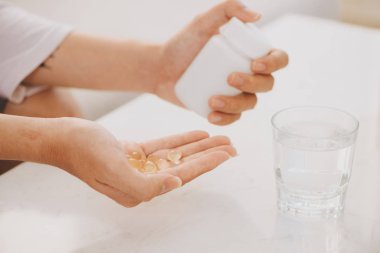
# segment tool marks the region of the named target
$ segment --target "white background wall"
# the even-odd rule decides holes
[[[81,30],[108,35],[121,36],[130,36],[144,39],[161,40],[165,39],[180,29],[196,15],[206,10],[216,4],[222,2],[221,0],[106,0],[9,0],[12,2],[43,16],[71,24]],[[290,12],[302,13],[324,17],[335,18],[338,12],[338,5],[336,0],[243,0],[252,8],[263,13],[263,23],[267,22],[285,13]]]
[[[12,2],[42,16],[73,25],[77,30],[104,35],[139,39],[158,42],[164,41],[179,30],[195,16],[221,1],[217,0],[97,0],[9,0]],[[264,16],[260,24],[261,25],[279,16],[290,12],[301,13],[330,18],[336,18],[338,14],[338,7],[337,0],[244,0],[250,7],[261,12]],[[118,93],[90,92],[76,91],[75,93],[83,107],[85,114],[88,118],[94,119],[131,98],[131,94]]]

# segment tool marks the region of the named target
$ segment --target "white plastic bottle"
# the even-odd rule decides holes
[[[227,79],[230,74],[234,72],[240,72],[251,73],[250,67],[252,60],[268,54],[272,47],[264,35],[256,26],[251,23],[244,23],[236,18],[232,18],[228,23],[219,29],[219,34],[212,37],[196,57],[177,83],[175,88],[176,94],[180,101],[189,109],[206,118],[211,111],[208,103],[210,98],[215,95],[223,95],[232,96],[241,93],[241,91],[231,86],[227,83]]]

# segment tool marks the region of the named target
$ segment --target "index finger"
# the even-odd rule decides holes
[[[277,49],[274,49],[266,56],[257,59],[252,62],[252,67],[251,65],[252,72],[256,73],[257,74],[269,74],[285,67],[288,65],[289,59],[288,55],[285,51]]]

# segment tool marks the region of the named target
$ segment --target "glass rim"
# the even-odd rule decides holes
[[[306,139],[313,139],[318,140],[331,139],[331,137],[313,137],[302,135],[301,135],[290,133],[280,129],[275,123],[275,118],[276,120],[277,116],[284,112],[293,110],[298,109],[320,109],[332,111],[341,113],[349,117],[353,121],[355,125],[354,129],[346,133],[337,135],[335,138],[339,138],[354,135],[358,131],[360,123],[358,119],[356,119],[356,117],[349,113],[343,110],[331,107],[325,106],[293,106],[291,107],[285,108],[277,112],[272,116],[271,120],[272,128],[276,130],[291,137],[294,137]]]

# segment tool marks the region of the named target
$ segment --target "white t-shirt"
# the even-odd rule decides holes
[[[32,87],[24,86],[20,83],[52,54],[70,32],[71,28],[67,26],[53,22],[31,14],[7,3],[0,1],[0,97],[6,98],[15,103],[21,103],[25,97],[32,95],[44,88],[40,86]]]

